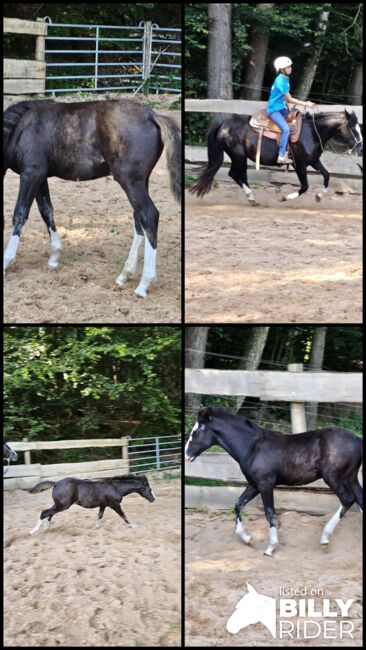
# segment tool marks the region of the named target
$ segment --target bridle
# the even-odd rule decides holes
[[[343,121],[341,123],[337,128],[336,130],[338,131],[344,126],[347,124],[349,126],[349,130],[352,136],[355,141],[355,145],[350,149],[350,148],[346,152],[342,153],[338,155],[352,155],[354,150],[357,146],[357,145],[362,143],[363,141],[362,135],[359,140],[356,137],[348,123],[347,117],[345,117]],[[314,129],[318,137],[321,148],[323,153],[326,153],[323,147],[322,142],[322,141],[318,132],[315,123],[315,115],[314,112],[312,116]],[[318,113],[320,113],[319,109],[318,108]],[[339,113],[335,113],[333,114],[337,114]]]

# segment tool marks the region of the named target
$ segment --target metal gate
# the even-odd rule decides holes
[[[121,90],[135,93],[140,92],[181,92],[181,30],[177,28],[162,28],[150,22],[140,22],[138,26],[92,25],[78,25],[55,23],[47,16],[48,30],[45,50],[46,72],[46,93],[53,93],[89,91],[112,91]]]
[[[129,472],[142,473],[149,471],[155,471],[176,469],[181,468],[181,436],[160,436],[158,437],[129,438],[128,447]]]

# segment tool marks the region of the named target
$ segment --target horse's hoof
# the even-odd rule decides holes
[[[280,200],[280,202],[286,202],[287,200],[285,196],[282,196]]]
[[[128,524],[128,527],[131,528],[136,528],[136,525],[132,524]]]
[[[315,196],[316,203],[317,202],[319,203],[320,202],[322,197],[321,196],[319,193],[316,193]]]
[[[146,298],[147,296],[147,292],[143,290],[139,290],[137,288],[134,292],[137,297],[142,298]]]

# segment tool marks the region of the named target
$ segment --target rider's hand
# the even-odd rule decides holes
[[[307,101],[306,103],[306,107],[309,108],[315,108],[316,104],[310,101]]]

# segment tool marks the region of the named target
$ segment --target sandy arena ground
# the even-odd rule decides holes
[[[208,511],[186,510],[185,519],[186,577],[185,638],[187,647],[254,646],[337,646],[362,646],[362,609],[361,605],[362,591],[361,581],[362,569],[362,516],[356,512],[348,512],[335,530],[327,551],[321,549],[319,542],[322,529],[333,513],[318,516],[292,511],[285,511],[279,514],[279,545],[272,558],[262,555],[268,544],[268,527],[263,511],[248,507],[245,519],[246,531],[252,535],[252,546],[246,546],[234,532],[234,516],[224,511]],[[353,640],[326,639],[322,636],[314,639],[285,640],[278,638],[278,617],[277,622],[277,638],[273,639],[271,633],[261,623],[251,624],[234,635],[226,631],[226,624],[237,603],[247,592],[247,581],[261,594],[279,599],[280,587],[291,588],[324,589],[324,598],[330,598],[333,611],[335,598],[354,599],[349,614],[355,628]],[[315,605],[319,609],[322,598],[315,597]],[[305,620],[295,617],[293,622]],[[315,619],[320,623],[324,618]]]
[[[55,515],[49,531],[42,530],[31,536],[28,531],[36,524],[42,509],[52,505],[51,490],[32,495],[20,490],[5,493],[5,646],[151,646],[181,646],[181,576],[180,479],[165,480],[151,478],[150,482],[157,499],[152,504],[134,493],[122,500],[122,508],[135,528],[130,528],[108,507],[104,516],[104,525],[99,529],[95,528],[98,509],[89,510],[74,505],[67,511]]]
[[[266,322],[349,323],[361,322],[362,288],[361,268],[362,250],[362,197],[358,195],[338,195],[331,192],[319,203],[315,203],[314,194],[321,186],[312,184],[307,194],[297,200],[285,203],[278,202],[281,196],[295,191],[291,184],[277,188],[270,186],[254,189],[259,207],[250,206],[243,192],[233,184],[222,182],[201,200],[186,193],[185,244],[185,270],[186,322],[213,322],[246,323]]]
[[[73,182],[51,177],[49,184],[56,225],[63,247],[58,268],[50,270],[47,263],[50,252],[49,236],[34,202],[22,235],[15,264],[7,270],[4,292],[4,322],[9,323],[29,322],[34,323],[88,323],[181,322],[181,210],[170,191],[165,151],[151,175],[149,187],[151,197],[160,212],[157,263],[157,282],[151,286],[147,299],[138,298],[134,293],[141,276],[143,259],[141,254],[136,276],[123,289],[114,283],[128,257],[133,235],[133,210],[124,192],[111,176],[87,182]],[[9,170],[5,178],[5,223],[4,242],[10,237],[12,216],[18,191],[19,177]],[[180,123],[180,110],[165,110],[154,106],[155,111],[172,117]]]

